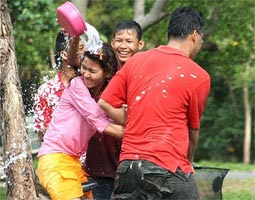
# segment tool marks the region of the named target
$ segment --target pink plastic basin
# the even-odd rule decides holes
[[[72,3],[67,1],[65,3],[58,7],[56,11],[58,22],[60,25],[60,26],[64,28],[67,33],[71,36],[79,36],[83,34],[86,29],[85,21],[78,10]]]

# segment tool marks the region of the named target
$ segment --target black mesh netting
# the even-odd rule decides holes
[[[204,167],[198,166],[200,167],[195,166],[194,168],[196,172],[194,177],[197,188],[200,198],[200,200],[221,200],[222,198],[222,189],[223,181],[225,177],[229,170],[229,169],[216,168],[210,167]]]

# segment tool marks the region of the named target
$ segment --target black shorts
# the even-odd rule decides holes
[[[175,200],[179,199],[184,200],[199,199],[197,189],[195,184],[194,179],[192,174],[183,174],[179,167],[175,174],[151,162],[143,160],[126,160],[121,162],[117,170],[117,172],[114,185],[114,189],[111,198],[112,199],[147,200],[173,199]]]

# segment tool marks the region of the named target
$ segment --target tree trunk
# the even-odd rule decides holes
[[[28,200],[34,200],[39,199],[36,191],[35,180],[35,176],[30,145],[26,128],[23,103],[21,95],[21,89],[17,63],[15,53],[14,40],[12,36],[12,27],[10,18],[10,14],[7,7],[7,0],[0,0],[0,44],[0,80],[1,108],[0,112],[1,130],[3,134],[3,142],[4,160],[5,164],[4,168],[6,179],[7,199]]]
[[[226,79],[229,90],[229,95],[232,102],[233,108],[235,112],[236,116],[239,116],[239,112],[240,113],[238,108],[238,104],[235,97],[234,92],[233,86],[232,86],[231,82],[228,77],[225,77],[225,79]]]
[[[149,12],[145,15],[145,1],[143,0],[135,0],[134,3],[134,20],[138,23],[139,23],[142,29],[144,30],[153,24],[157,22],[161,19],[167,15],[163,10],[166,0],[155,0],[153,5]]]
[[[85,17],[86,15],[88,0],[74,0],[72,1],[73,3],[77,8],[83,17],[84,17],[85,21],[86,21]]]
[[[249,99],[249,90],[247,86],[243,86],[243,97],[244,101],[245,119],[245,131],[243,147],[243,162],[244,164],[248,164],[250,163],[250,159],[251,139],[251,109]]]

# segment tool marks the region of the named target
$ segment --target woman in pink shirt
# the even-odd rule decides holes
[[[96,52],[86,51],[83,58],[81,68],[81,76],[72,79],[69,86],[65,90],[53,114],[52,120],[44,137],[44,140],[38,154],[39,159],[38,168],[38,175],[41,183],[48,192],[52,199],[80,199],[83,195],[81,183],[87,182],[87,175],[83,170],[78,158],[86,152],[89,139],[94,135],[96,131],[114,136],[121,139],[123,132],[123,127],[110,122],[108,118],[96,102],[111,78],[117,72],[117,61],[114,52],[110,46],[106,44],[102,44],[100,48]],[[86,195],[91,198],[91,193]]]

